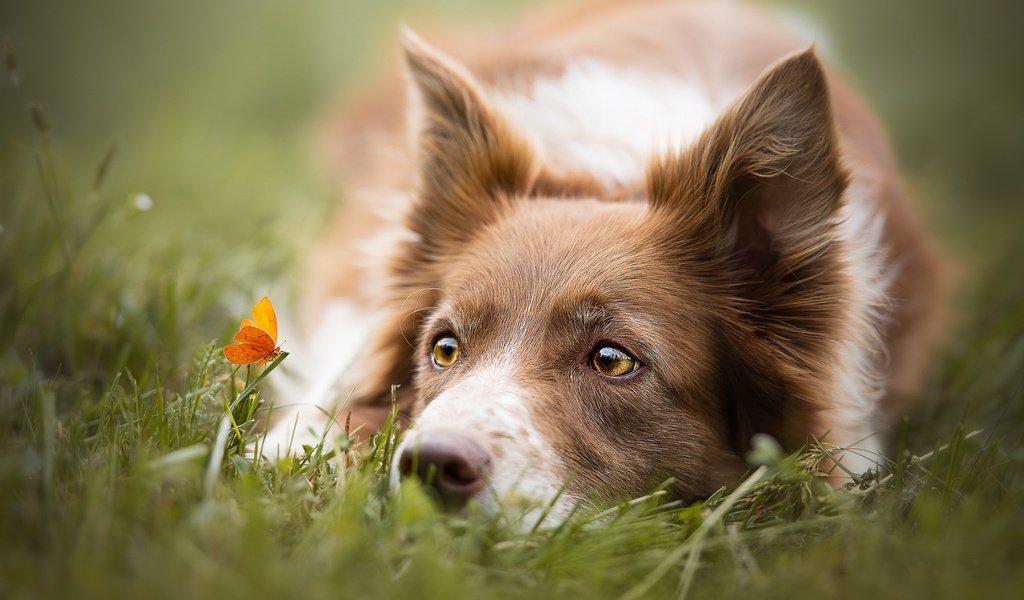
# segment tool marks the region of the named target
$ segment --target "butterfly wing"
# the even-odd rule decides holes
[[[271,337],[272,341],[275,345],[278,338],[278,327],[276,313],[271,302],[267,297],[262,297],[252,309],[253,321],[248,323],[243,320],[243,326],[254,322],[255,326],[264,331]]]
[[[263,348],[268,351],[272,350],[275,345],[275,341],[269,334],[269,333],[258,327],[243,325],[233,337],[234,341],[244,344],[248,344]]]
[[[274,356],[277,352],[275,340],[271,338],[268,332],[253,326],[243,325],[235,335],[234,340],[239,343],[229,345],[224,348],[224,353],[230,362],[240,365],[249,364],[255,362],[264,362],[269,358]]]
[[[254,346],[247,344],[233,344],[225,347],[223,350],[225,357],[232,363],[238,365],[245,365],[258,362],[264,359],[264,353],[259,349]]]

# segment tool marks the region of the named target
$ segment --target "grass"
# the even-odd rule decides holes
[[[212,91],[195,105],[178,108],[183,92],[171,85],[167,109],[112,120],[99,100],[54,93],[73,76],[41,61],[58,50],[16,34],[8,44],[0,120],[5,129],[0,161],[0,586],[2,597],[167,598],[340,597],[508,598],[781,597],[1010,597],[1024,584],[1024,281],[1020,276],[1020,178],[1012,173],[994,179],[992,168],[1018,147],[1011,112],[1005,126],[959,137],[965,147],[933,147],[928,119],[940,121],[961,107],[948,91],[928,114],[888,91],[894,76],[883,68],[858,70],[887,91],[879,96],[919,188],[934,192],[946,213],[935,220],[977,276],[966,279],[956,312],[964,317],[937,367],[922,408],[894,432],[890,468],[845,490],[831,490],[815,471],[830,449],[819,445],[787,457],[765,440],[754,449],[749,477],[700,504],[684,507],[653,493],[597,515],[580,514],[557,529],[521,533],[500,519],[442,514],[414,483],[391,495],[386,484],[397,428],[387,428],[362,451],[345,447],[335,463],[314,447],[302,459],[254,464],[243,456],[254,423],[265,416],[258,369],[233,369],[219,354],[247,304],[286,276],[303,247],[293,241],[313,233],[333,193],[304,150],[312,97],[328,96],[326,66],[296,71],[288,84],[269,85],[257,74],[240,73],[237,88],[217,84],[219,74],[246,63],[228,42],[196,77]],[[278,23],[279,11],[261,4],[246,15],[250,28],[210,30],[195,43],[209,53],[216,33],[242,39],[260,23]],[[279,95],[229,116],[225,110],[263,81]],[[1013,94],[972,71],[966,96],[982,91],[1003,100]],[[283,36],[316,33],[297,10],[279,26]],[[132,74],[110,75],[106,102],[131,92]],[[139,60],[182,82],[185,72],[140,52]],[[350,45],[363,43],[384,18],[360,35],[361,22],[345,25]],[[101,17],[75,13],[51,18],[75,20],[86,30]],[[970,50],[979,53],[1003,39],[993,33]],[[86,54],[82,68],[96,76],[102,63]],[[222,8],[210,22],[228,24],[236,13]],[[976,139],[990,141],[997,157],[969,145]],[[979,198],[967,208],[962,201],[969,183]],[[112,122],[124,124],[125,136],[110,133]],[[20,22],[36,23],[37,13],[26,12]],[[867,54],[885,50],[884,36]]]

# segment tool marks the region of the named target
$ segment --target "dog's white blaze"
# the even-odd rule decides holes
[[[337,300],[328,305],[323,312],[316,331],[305,346],[296,339],[287,349],[291,355],[282,367],[298,366],[285,372],[277,371],[270,378],[273,388],[275,422],[259,443],[262,454],[267,457],[301,455],[303,444],[316,445],[323,439],[329,445],[331,436],[324,429],[335,422],[330,418],[339,411],[345,398],[344,375],[378,323],[378,317],[347,301]]]
[[[515,383],[512,365],[493,365],[480,368],[433,399],[415,420],[414,424],[396,452],[392,473],[392,483],[397,486],[399,474],[397,466],[402,450],[416,446],[419,436],[433,432],[442,433],[453,431],[469,436],[491,455],[491,472],[486,489],[476,500],[487,514],[495,514],[500,510],[526,528],[532,528],[542,516],[544,508],[558,494],[563,482],[559,469],[560,462],[553,449],[537,427],[530,407],[531,399],[528,392]],[[574,506],[574,499],[563,493],[545,520],[557,521],[567,516]]]
[[[676,75],[617,67],[590,58],[568,64],[559,77],[535,79],[528,95],[498,93],[505,113],[519,128],[531,134],[538,141],[548,163],[558,169],[587,172],[609,188],[641,181],[649,158],[655,152],[682,148],[692,142],[715,117],[721,105],[716,106],[699,86]]]

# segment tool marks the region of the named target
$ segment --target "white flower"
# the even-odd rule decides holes
[[[153,200],[147,193],[139,193],[134,196],[133,203],[136,209],[142,212],[149,211],[153,206]]]

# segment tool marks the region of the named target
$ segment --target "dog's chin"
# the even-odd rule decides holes
[[[475,504],[475,509],[486,518],[497,518],[504,524],[520,532],[529,532],[540,529],[550,529],[558,527],[577,511],[578,501],[563,493],[553,498],[543,498],[521,494],[514,489],[499,495],[488,489],[471,502]]]

